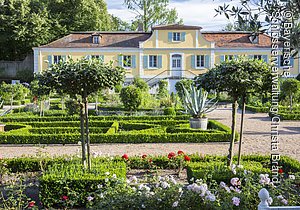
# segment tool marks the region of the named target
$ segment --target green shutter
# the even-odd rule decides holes
[[[290,66],[293,67],[294,67],[294,57],[291,57],[290,60]]]
[[[225,55],[220,55],[220,61],[223,62],[225,61]]]
[[[267,63],[268,63],[268,55],[262,55],[262,59]]]
[[[88,60],[91,59],[91,55],[86,55],[85,58],[86,59]]]
[[[132,68],[136,68],[136,56],[134,55],[131,56],[132,61],[131,66]]]
[[[209,55],[205,55],[205,68],[210,68],[210,56]]]
[[[144,55],[143,58],[143,68],[146,69],[148,68],[148,55]]]
[[[118,55],[118,66],[122,67],[123,65],[122,66],[123,62],[123,56],[122,55]]]
[[[66,60],[66,55],[62,55],[62,61],[65,62]]]
[[[48,55],[48,66],[49,68],[52,64],[52,55]]]
[[[191,58],[191,68],[195,69],[196,67],[196,55],[192,55]]]
[[[186,32],[182,32],[181,35],[181,41],[185,41]]]
[[[168,41],[171,42],[172,42],[172,32],[168,32]]]
[[[158,62],[158,68],[162,68],[162,56],[160,55],[157,56]]]
[[[238,59],[238,55],[234,55],[234,58],[235,60]]]
[[[99,61],[100,59],[103,63],[104,61],[104,55],[99,55]]]

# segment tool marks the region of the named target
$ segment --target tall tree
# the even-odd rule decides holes
[[[55,88],[54,89],[58,92],[69,94],[72,98],[77,99],[80,104],[80,120],[81,130],[82,152],[82,161],[85,167],[86,165],[86,154],[87,158],[88,169],[91,170],[90,145],[89,127],[88,110],[88,96],[95,93],[100,89],[111,88],[119,84],[124,78],[124,70],[120,67],[113,67],[112,64],[106,64],[97,59],[90,59],[92,60],[83,59],[76,61],[68,58],[68,61],[55,64],[47,70],[42,72],[40,77],[46,86]],[[85,149],[85,145],[87,145],[87,152]]]
[[[143,25],[143,30],[146,31],[150,31],[152,26],[162,24],[167,24],[178,23],[176,22],[183,23],[182,19],[179,19],[178,16],[177,12],[175,8],[171,9],[168,9],[169,1],[170,0],[124,0],[124,4],[132,11],[136,14],[136,19],[135,24],[136,22],[144,24]],[[134,25],[137,27],[138,23]]]
[[[196,83],[207,91],[214,90],[218,92],[227,92],[232,98],[232,121],[231,130],[232,130],[229,150],[228,161],[228,165],[231,166],[233,159],[233,153],[236,128],[236,119],[238,104],[238,99],[242,99],[244,108],[246,98],[249,93],[260,93],[266,90],[264,88],[271,88],[267,84],[271,74],[270,66],[262,60],[250,59],[244,57],[240,57],[236,60],[227,60],[218,65],[203,75],[199,75],[196,80]],[[242,139],[240,139],[240,143],[239,147],[241,148]],[[243,124],[243,118],[242,121]]]

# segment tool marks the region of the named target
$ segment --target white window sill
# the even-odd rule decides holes
[[[146,69],[153,70],[157,70],[159,68],[157,67],[149,67]]]
[[[194,69],[199,70],[203,70],[207,68],[203,67],[197,67]]]
[[[122,67],[126,70],[131,70],[133,68],[131,67],[124,67],[124,66]]]

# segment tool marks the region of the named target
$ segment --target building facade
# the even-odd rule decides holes
[[[174,91],[174,85],[180,78],[193,78],[197,75],[205,73],[209,69],[226,59],[233,59],[240,55],[244,55],[270,62],[271,56],[271,38],[265,34],[260,34],[254,37],[250,32],[209,32],[201,31],[202,27],[173,24],[153,27],[152,32],[147,33],[143,32],[75,32],[53,42],[33,49],[34,51],[34,71],[37,72],[44,70],[54,63],[71,58],[76,60],[83,57],[88,58],[96,58],[101,59],[105,62],[113,61],[114,65],[118,65],[124,67],[126,71],[126,81],[129,82],[135,77],[139,77],[145,80],[150,86],[154,86],[159,80],[164,79],[168,80],[170,92]],[[290,67],[291,76],[297,76],[300,71],[299,60],[290,58]],[[283,66],[283,60],[282,56],[278,56],[279,62],[279,67]]]

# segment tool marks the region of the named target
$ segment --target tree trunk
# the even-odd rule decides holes
[[[87,153],[88,167],[89,172],[91,169],[91,165],[90,148],[90,141],[89,134],[88,117],[88,104],[87,95],[85,92],[84,97],[85,95],[84,99],[85,113],[85,131],[86,137],[87,149]]]
[[[10,108],[12,111],[13,101],[13,94],[10,101],[11,102],[10,104]]]
[[[65,110],[65,97],[63,95],[61,99],[62,110]]]
[[[232,106],[232,117],[231,136],[229,151],[227,163],[228,166],[231,166],[233,161],[233,156],[234,144],[235,136],[236,126],[236,122],[237,106],[238,106],[237,102],[237,98],[234,98]]]
[[[241,159],[241,151],[243,135],[244,120],[245,112],[245,100],[246,96],[243,96],[242,99],[242,113],[241,118],[240,133],[239,143],[238,156],[238,161],[237,165],[240,165]]]
[[[98,113],[98,93],[96,96],[96,100],[95,109],[97,115]]]
[[[293,99],[293,95],[291,93],[290,98],[290,112],[292,112],[292,105]]]
[[[41,98],[40,107],[40,117],[42,117],[43,109],[43,100]]]
[[[87,166],[86,161],[86,144],[85,140],[84,123],[84,105],[80,102],[79,101],[80,105],[80,122],[81,136],[82,152],[82,163],[85,169],[86,169]]]

